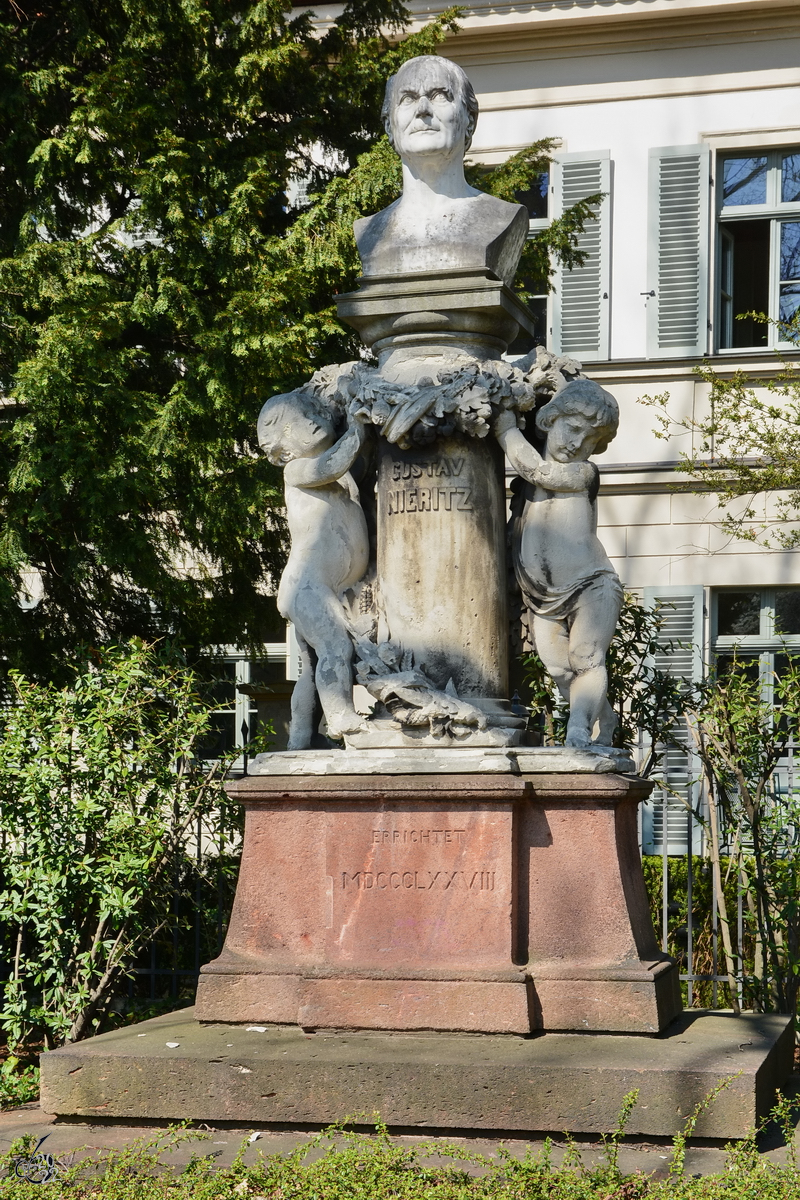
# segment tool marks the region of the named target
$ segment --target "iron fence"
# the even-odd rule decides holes
[[[722,944],[720,915],[701,823],[694,813],[704,814],[700,784],[693,782],[684,797],[658,790],[646,805],[641,828],[650,839],[643,860],[656,933],[663,950],[678,960],[686,1005],[708,1008],[728,1007],[728,978]],[[196,821],[173,891],[172,910],[167,924],[137,958],[118,1004],[130,1013],[191,1004],[201,967],[221,952],[235,892],[242,837],[240,806],[224,801],[212,814]],[[740,872],[734,868],[729,886],[729,922],[735,937],[735,982],[740,1005],[747,1006],[747,888]],[[795,788],[795,765],[792,753],[775,779],[775,797]],[[660,846],[652,846],[653,830],[661,831]],[[239,762],[247,772],[246,734],[244,756]]]

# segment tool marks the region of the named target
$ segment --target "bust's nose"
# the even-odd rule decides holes
[[[423,94],[418,98],[416,106],[416,116],[431,116],[433,111],[428,96]]]

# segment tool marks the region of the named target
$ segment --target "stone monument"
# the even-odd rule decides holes
[[[619,615],[622,587],[596,535],[597,467],[588,460],[617,433],[618,405],[572,363],[539,349],[511,365],[501,355],[529,315],[510,288],[529,225],[525,208],[477,192],[465,181],[463,161],[477,118],[476,96],[459,66],[427,55],[405,63],[388,84],[383,120],[403,167],[403,193],[394,205],[354,225],[364,271],[357,291],[338,298],[340,316],[358,329],[373,358],[323,369],[298,391],[268,400],[258,421],[261,446],[284,471],[291,551],[278,596],[279,609],[295,624],[305,666],[293,698],[290,750],[255,758],[249,778],[231,787],[248,812],[237,901],[223,954],[202,971],[196,1010],[200,1019],[281,1022],[316,1028],[430,1029],[525,1033],[538,1029],[658,1032],[680,1012],[676,967],[656,946],[638,859],[635,810],[650,788],[632,776],[628,754],[613,748],[614,718],[606,698],[605,655]],[[524,481],[510,531],[513,560],[538,651],[572,708],[565,747],[541,750],[521,744],[526,721],[509,705],[505,455]],[[352,695],[357,682],[371,695],[372,712],[359,714]],[[330,749],[313,748],[324,733]]]
[[[739,1071],[727,1099],[697,1126],[705,1136],[739,1137],[769,1105],[772,1085],[791,1069],[791,1021],[763,1016],[702,1026],[681,1012],[677,965],[659,950],[649,912],[638,847],[637,807],[651,790],[626,754],[611,747],[614,723],[606,696],[605,654],[619,614],[622,587],[596,535],[597,467],[589,460],[617,433],[618,405],[572,362],[538,349],[511,365],[502,354],[530,317],[510,287],[528,228],[525,209],[482,194],[466,183],[462,162],[477,119],[477,101],[463,70],[443,58],[420,57],[405,63],[388,84],[383,120],[403,166],[403,194],[392,206],[355,224],[363,272],[357,291],[337,298],[340,317],[359,331],[371,357],[325,368],[295,392],[268,400],[259,419],[259,443],[284,472],[291,550],[278,595],[279,609],[296,627],[304,667],[293,698],[290,748],[255,758],[250,775],[229,787],[247,811],[241,872],[224,950],[201,973],[194,1013],[173,1015],[44,1056],[43,1105],[64,1114],[326,1123],[363,1106],[395,1124],[494,1129],[599,1131],[611,1127],[631,1086],[644,1089],[628,1130],[668,1136],[720,1080]],[[505,460],[520,476],[512,508],[510,551],[534,644],[571,709],[565,747],[525,746],[525,720],[509,704]],[[369,712],[353,698],[356,683],[371,699]],[[641,1035],[662,1033],[657,1053]]]

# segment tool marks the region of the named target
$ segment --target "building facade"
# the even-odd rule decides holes
[[[540,222],[592,192],[606,193],[597,218],[582,238],[588,257],[585,268],[555,278],[555,293],[541,303],[546,345],[582,360],[588,373],[619,398],[621,434],[601,458],[600,535],[626,587],[665,601],[669,634],[686,644],[662,662],[677,674],[696,675],[712,657],[734,645],[758,658],[766,686],[780,644],[775,615],[790,643],[800,632],[800,553],[766,549],[734,539],[719,530],[713,495],[674,491],[676,463],[689,435],[659,440],[653,411],[639,400],[668,392],[675,415],[701,414],[708,403],[708,387],[693,370],[705,358],[725,377],[741,369],[763,378],[776,370],[775,348],[800,364],[800,356],[776,326],[733,318],[752,310],[786,321],[800,304],[800,7],[783,0],[544,0],[524,6],[471,6],[461,31],[444,48],[470,75],[482,108],[472,153],[477,162],[494,163],[542,136],[560,140],[544,212],[533,213]],[[651,805],[644,815],[643,847],[682,852],[689,838],[685,807],[676,801]],[[695,765],[673,756],[670,783],[680,793],[690,787]]]
[[[795,0],[542,0],[510,4],[473,2],[441,51],[462,65],[474,85],[482,109],[469,158],[491,166],[542,137],[556,139],[559,146],[547,186],[530,200],[532,230],[588,194],[605,193],[597,217],[581,238],[588,259],[583,269],[557,275],[553,294],[533,302],[542,344],[582,361],[587,372],[617,397],[621,411],[621,433],[599,460],[602,479],[599,507],[600,535],[625,585],[652,601],[667,601],[668,634],[686,645],[660,663],[679,675],[698,675],[715,656],[735,646],[758,659],[765,686],[782,642],[800,642],[800,551],[766,550],[723,533],[713,495],[675,491],[676,467],[691,435],[657,439],[655,413],[640,398],[669,393],[671,411],[680,418],[707,410],[709,388],[694,372],[705,358],[725,378],[740,370],[767,378],[777,369],[776,349],[800,366],[800,355],[775,326],[734,318],[751,310],[787,321],[800,304],[800,9]],[[662,797],[643,814],[643,849],[679,853],[697,840],[680,799]],[[696,765],[675,754],[670,763],[670,786],[688,797]],[[419,24],[444,8],[434,0],[409,0]],[[315,8],[323,24],[336,10],[324,4]]]

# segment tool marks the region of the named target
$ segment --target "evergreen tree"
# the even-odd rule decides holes
[[[454,9],[405,40],[390,42],[381,30],[400,31],[407,17],[398,0],[350,0],[326,32],[275,0],[13,0],[0,29],[0,123],[5,152],[0,178],[0,382],[4,404],[0,435],[0,613],[5,658],[26,671],[52,676],[70,645],[169,632],[190,649],[229,642],[254,645],[275,635],[274,589],[283,550],[281,479],[255,446],[255,418],[268,396],[295,386],[322,364],[354,358],[358,340],[337,323],[331,293],[351,288],[358,272],[351,220],[386,205],[399,193],[399,163],[382,134],[379,116],[385,79],[411,55],[433,52],[453,26]],[[550,247],[568,263],[575,259],[574,235],[592,209],[584,203],[526,250],[526,274],[547,275]],[[543,171],[549,144],[543,142],[482,179],[481,186],[509,198]],[[16,597],[32,569],[43,577],[42,602],[21,608]]]

